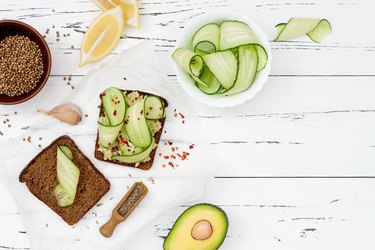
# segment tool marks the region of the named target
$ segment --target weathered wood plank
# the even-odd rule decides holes
[[[323,249],[330,245],[342,249],[352,249],[356,247],[368,250],[375,243],[373,236],[375,229],[367,226],[375,223],[375,217],[371,211],[375,205],[375,200],[371,191],[375,188],[373,179],[264,179],[260,179],[238,179],[234,181],[226,179],[216,179],[212,181],[202,198],[167,212],[163,216],[146,228],[144,233],[139,235],[139,239],[147,237],[147,241],[143,240],[137,241],[137,244],[146,244],[133,249],[158,249],[167,233],[173,222],[187,206],[201,202],[206,202],[217,204],[227,212],[230,223],[228,235],[222,249],[240,249],[244,245],[252,249],[294,249],[295,245],[300,249]],[[2,231],[2,237],[0,237],[0,245],[19,248],[25,248],[29,246],[13,202],[8,202],[0,207],[0,224],[7,224],[7,230]],[[10,200],[2,188],[0,195],[1,200]]]
[[[375,61],[375,34],[368,32],[375,20],[372,11],[374,3],[363,1],[352,2],[334,1],[309,1],[305,2],[295,1],[282,2],[278,1],[257,1],[253,2],[239,1],[201,1],[165,1],[141,2],[142,30],[127,29],[121,41],[114,51],[115,53],[131,46],[141,40],[153,40],[162,57],[163,63],[167,63],[168,74],[174,74],[170,55],[173,50],[176,38],[183,28],[192,18],[203,13],[208,10],[222,9],[230,7],[254,18],[264,29],[271,42],[274,61],[271,74],[278,75],[375,75],[374,65]],[[32,8],[27,8],[24,1],[20,1],[10,4],[0,3],[0,9],[3,9],[3,18],[21,19],[36,27],[40,32],[45,33],[47,28],[52,29],[46,38],[50,45],[54,60],[53,74],[85,74],[89,67],[78,69],[80,42],[87,27],[99,12],[98,8],[90,1],[76,1],[70,0],[66,2],[55,2],[53,9],[47,2],[37,1]],[[327,17],[332,23],[334,32],[323,44],[316,44],[305,38],[298,39],[294,41],[277,43],[271,41],[274,35],[274,25],[287,20],[292,16]],[[69,37],[63,37],[60,41],[56,41],[55,30],[59,30],[61,34],[70,33]],[[354,13],[362,13],[354,17]],[[73,44],[74,49],[70,49]]]

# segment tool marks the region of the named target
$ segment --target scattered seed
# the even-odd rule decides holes
[[[73,86],[70,87],[73,89],[75,89],[75,87]]]
[[[85,114],[85,117],[88,117],[88,114]]]
[[[100,203],[95,206],[99,207],[103,205],[104,204]]]
[[[42,140],[42,137],[39,137],[39,140]]]
[[[39,144],[38,147],[41,148],[42,146],[43,145]]]
[[[55,28],[54,24],[52,27],[53,28]]]
[[[71,45],[71,49],[74,49],[74,45]]]
[[[66,81],[66,79],[68,78],[64,77],[63,80]]]
[[[18,114],[16,110],[14,113],[16,116]]]
[[[0,130],[0,136],[3,136],[3,134]]]
[[[72,83],[68,82],[67,81],[67,85],[70,85]]]
[[[11,127],[11,124],[8,124],[8,127]]]

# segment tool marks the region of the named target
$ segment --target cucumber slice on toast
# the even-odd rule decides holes
[[[143,148],[149,147],[152,142],[152,135],[150,130],[146,122],[145,114],[144,109],[145,104],[145,100],[143,100],[138,102],[132,106],[128,108],[125,120],[125,127],[128,137],[129,135],[130,140],[135,146]]]

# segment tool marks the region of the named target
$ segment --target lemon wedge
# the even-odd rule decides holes
[[[135,28],[139,29],[140,25],[139,10],[139,6],[137,0],[93,0],[94,3],[101,9],[105,11],[113,8],[119,5],[121,5],[123,11],[123,15],[125,23],[126,24]]]
[[[107,55],[115,46],[118,42],[124,30],[124,22],[122,10],[121,6],[119,6],[103,12],[95,19],[86,32],[82,42],[81,49],[81,57],[80,66],[93,62],[97,61]]]

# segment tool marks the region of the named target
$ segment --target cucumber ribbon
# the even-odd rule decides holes
[[[280,23],[275,26],[277,30],[277,34],[275,40],[276,41],[284,41],[292,39],[306,34],[311,40],[317,43],[321,43],[328,35],[332,33],[332,29],[330,24],[328,20],[324,19],[306,18],[292,18],[286,23]]]
[[[258,72],[262,70],[266,66],[268,59],[267,53],[255,33],[247,24],[237,21],[225,21],[221,24],[211,23],[207,24],[200,28],[194,35],[192,41],[192,51],[185,48],[178,48],[172,55],[173,60],[194,80],[197,87],[203,92],[210,95],[217,94],[226,95],[230,95],[242,92],[248,89],[254,81]]]

